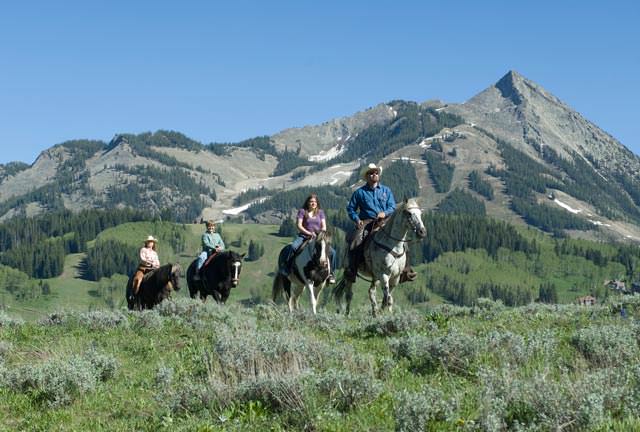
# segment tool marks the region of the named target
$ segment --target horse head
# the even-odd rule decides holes
[[[176,263],[172,265],[168,284],[171,284],[172,288],[176,291],[180,290],[180,283],[181,269],[180,264]]]
[[[242,263],[246,253],[240,254],[229,250],[228,255],[228,267],[229,273],[231,280],[231,284],[234,288],[238,286]]]
[[[314,248],[313,258],[317,260],[320,265],[324,266],[328,266],[328,253],[330,242],[330,237],[326,231],[320,231],[313,240],[314,242],[313,246]]]
[[[403,218],[412,231],[420,238],[424,238],[426,235],[426,229],[424,226],[421,215],[422,215],[422,211],[415,200],[416,199],[407,199],[402,205],[402,212]]]

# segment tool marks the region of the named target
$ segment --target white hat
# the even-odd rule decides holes
[[[362,175],[363,179],[367,180],[367,178],[368,174],[372,171],[377,171],[380,176],[382,172],[382,167],[378,166],[374,163],[371,163],[363,170]]]
[[[150,235],[149,235],[144,242],[146,244],[148,242],[152,241],[156,243],[157,243],[157,239]]]

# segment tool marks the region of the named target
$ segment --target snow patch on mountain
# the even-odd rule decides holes
[[[567,204],[562,202],[556,198],[554,201],[556,204],[574,214],[576,214],[582,212],[582,209],[574,209]]]

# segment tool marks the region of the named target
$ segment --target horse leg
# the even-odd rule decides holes
[[[288,302],[290,312],[292,312],[296,309],[298,308],[298,300],[300,295],[302,291],[297,283],[295,283]]]
[[[310,294],[310,298],[312,306],[313,313],[315,316],[316,312],[317,304],[317,299],[315,295],[313,282],[307,282],[306,287],[307,287]]]
[[[400,278],[400,274],[397,275],[397,276],[389,281],[388,307],[390,312],[392,312],[392,309],[394,302],[393,298],[392,293],[394,289],[399,283]]]
[[[353,284],[352,283],[347,281],[346,284],[345,288],[346,292],[345,291],[346,307],[345,314],[348,316],[350,313],[350,307],[353,296],[353,287],[352,289]]]
[[[369,288],[369,297],[371,304],[372,310],[372,314],[375,318],[377,315],[377,311],[376,290],[376,282],[377,281],[373,280]]]
[[[383,297],[382,307],[383,309],[390,308],[392,302],[391,297],[389,286],[389,275],[385,274],[383,274],[381,280],[382,285]]]

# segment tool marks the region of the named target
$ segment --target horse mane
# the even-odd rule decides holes
[[[150,275],[149,279],[160,280],[169,280],[172,271],[173,265],[171,264],[166,264],[161,266]]]
[[[226,275],[228,274],[228,267],[226,263],[240,258],[240,256],[237,252],[230,250],[226,250],[218,253],[213,259],[209,266],[217,272]]]

